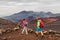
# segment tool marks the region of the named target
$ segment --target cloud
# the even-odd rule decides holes
[[[0,0],[0,1],[4,1],[13,2],[39,2],[41,0]]]
[[[0,0],[0,16],[6,16],[11,15],[15,13],[23,10],[36,11],[50,11],[54,13],[60,12],[60,0]]]

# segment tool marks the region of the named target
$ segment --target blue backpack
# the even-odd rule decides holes
[[[26,22],[25,26],[28,26],[28,22]]]

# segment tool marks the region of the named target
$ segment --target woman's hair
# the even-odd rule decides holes
[[[26,20],[24,17],[23,21]]]
[[[39,21],[41,18],[38,18]]]

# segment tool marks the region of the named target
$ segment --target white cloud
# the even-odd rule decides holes
[[[12,0],[7,0],[3,1],[5,0],[0,0],[0,16],[5,16],[10,15],[16,12],[18,12],[24,10],[37,11],[50,11],[54,13],[60,12],[60,0],[34,0],[36,1],[32,0],[17,0],[19,1],[15,0],[16,1]]]

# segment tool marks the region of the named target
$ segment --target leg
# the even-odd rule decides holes
[[[39,32],[36,31],[37,36]]]
[[[36,36],[38,36],[39,32],[39,28],[36,28]]]
[[[44,29],[40,28],[41,35],[43,36],[43,32],[41,31]]]
[[[43,37],[43,32],[41,30],[41,34]]]
[[[25,28],[25,31],[27,35],[28,33],[27,28]]]
[[[25,29],[23,27],[22,32],[23,35]]]

